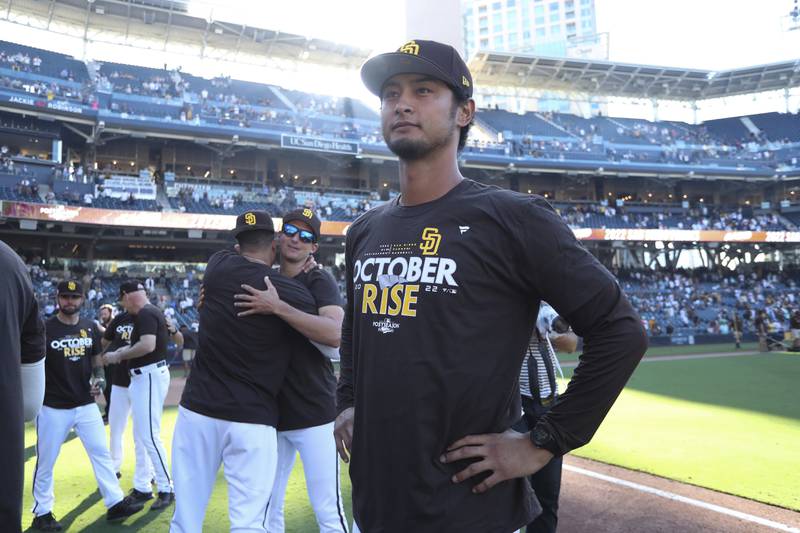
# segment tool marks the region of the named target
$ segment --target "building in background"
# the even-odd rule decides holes
[[[462,9],[464,44],[467,59],[479,51],[497,51],[555,57],[575,57],[591,59],[608,59],[608,37],[597,33],[595,0],[462,0]],[[546,94],[533,99],[526,97],[522,99],[500,94],[493,94],[479,100],[479,104],[502,107],[510,110],[521,111],[528,110],[578,112],[570,102]]]
[[[462,0],[465,47],[468,57],[478,50],[490,50],[525,53],[558,57],[574,57],[572,52],[581,49],[585,50],[585,44],[595,39],[597,32],[594,0]],[[602,60],[607,57],[595,57]]]
[[[406,39],[420,39],[433,40],[454,46],[463,56],[465,53],[463,27],[461,23],[462,18],[461,14],[462,0],[406,0],[405,6],[406,10]]]

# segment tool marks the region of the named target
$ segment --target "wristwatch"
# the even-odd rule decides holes
[[[545,449],[556,455],[561,455],[556,443],[548,427],[543,424],[538,424],[530,431],[530,439],[536,447]]]

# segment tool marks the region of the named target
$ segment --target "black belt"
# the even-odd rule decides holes
[[[133,368],[135,369],[131,369],[131,373],[137,375],[139,375],[143,374],[142,370],[139,368]],[[163,360],[156,363],[156,368],[163,367],[167,364],[165,360]],[[149,365],[144,365],[147,366],[151,366]]]

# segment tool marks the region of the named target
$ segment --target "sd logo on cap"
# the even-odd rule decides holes
[[[237,216],[236,225],[232,232],[234,237],[246,231],[261,230],[274,233],[274,225],[271,217],[266,211],[249,211]]]

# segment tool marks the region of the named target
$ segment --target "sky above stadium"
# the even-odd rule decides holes
[[[800,30],[785,32],[785,17],[793,6],[791,0],[595,0],[599,32],[610,33],[610,59],[616,61],[719,70],[791,59],[800,56]],[[212,10],[215,19],[237,22],[350,44],[378,51],[394,49],[406,39],[403,2],[384,0],[294,0],[260,0],[258,9],[253,9],[254,0],[198,0],[192,4],[198,16],[204,16]]]

